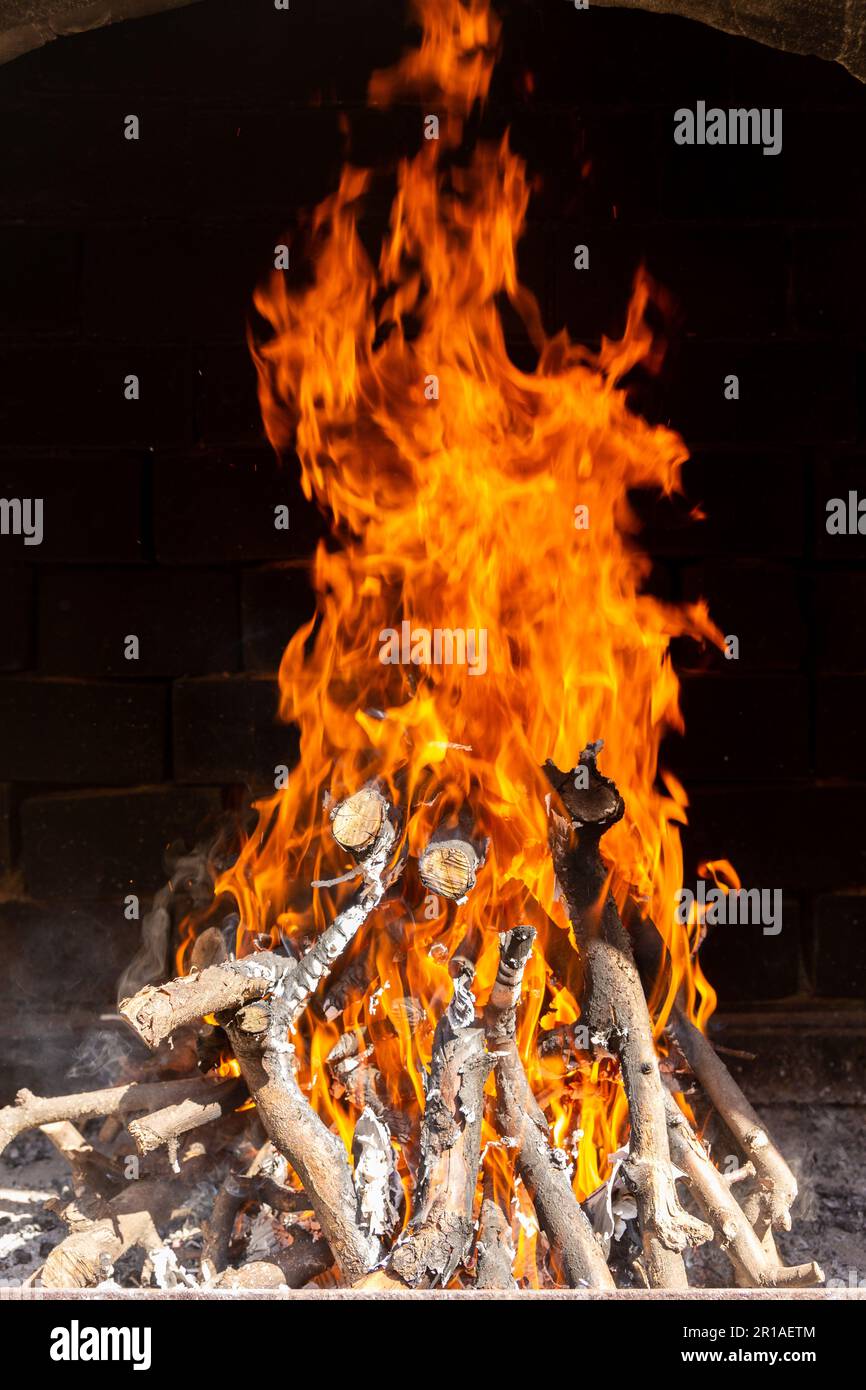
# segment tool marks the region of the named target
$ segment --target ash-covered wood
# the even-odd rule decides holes
[[[476,1256],[475,1287],[484,1290],[514,1289],[518,1286],[512,1272],[515,1255],[510,1224],[502,1208],[490,1192],[486,1191],[482,1202],[475,1248]]]
[[[356,1029],[341,1036],[326,1058],[326,1064],[336,1086],[340,1088],[347,1101],[360,1112],[368,1107],[396,1140],[405,1143],[410,1137],[411,1129],[407,1116],[388,1104],[383,1096],[384,1084],[381,1074],[374,1064],[374,1048],[368,1044],[365,1037]]]
[[[229,1265],[229,1248],[235,1220],[242,1205],[253,1193],[244,1188],[244,1180],[251,1184],[258,1182],[262,1176],[262,1169],[272,1162],[276,1152],[269,1139],[258,1149],[243,1176],[230,1172],[225,1179],[214,1202],[210,1218],[204,1225],[201,1269],[203,1277],[208,1280],[215,1280]]]
[[[51,1289],[72,1289],[93,1287],[109,1277],[119,1257],[136,1246],[149,1253],[162,1245],[161,1229],[184,1199],[186,1185],[202,1176],[202,1150],[194,1147],[179,1168],[179,1177],[163,1176],[121,1181],[120,1190],[111,1196],[96,1188],[77,1194],[74,1200],[58,1210],[71,1233],[50,1252],[40,1273],[41,1286]]]
[[[343,1142],[326,1127],[301,1091],[294,1072],[294,1049],[289,1040],[289,1019],[276,998],[246,1007],[233,1018],[222,1019],[265,1131],[298,1175],[310,1199],[317,1220],[347,1283],[360,1278],[379,1258],[379,1242],[362,1231],[356,1220],[356,1197]]]
[[[235,1110],[244,1099],[245,1089],[242,1083],[232,1079],[217,1083],[202,1078],[198,1086],[179,1102],[150,1113],[130,1122],[127,1127],[139,1154],[143,1156],[166,1145],[174,1144],[180,1136],[201,1125],[208,1124]]]
[[[262,952],[242,959],[208,967],[202,971],[179,977],[157,986],[150,985],[120,1004],[119,1013],[148,1047],[154,1049],[179,1028],[209,1015],[236,1010],[272,991],[278,983],[295,969],[295,961],[269,952]]]
[[[592,1228],[573,1191],[567,1156],[552,1145],[548,1123],[532,1092],[515,1041],[516,1011],[520,998],[523,975],[536,933],[530,926],[520,926],[500,937],[500,966],[485,1012],[486,1042],[495,1067],[496,1100],[495,1111],[496,1125],[506,1144],[514,1150],[517,1169],[533,1201],[541,1228],[545,1231],[569,1287],[614,1288],[614,1282]]]
[[[585,992],[581,1020],[589,1027],[592,1044],[618,1056],[629,1105],[630,1131],[629,1156],[623,1170],[637,1201],[643,1249],[643,1271],[650,1287],[687,1288],[682,1250],[713,1238],[711,1227],[687,1213],[680,1204],[672,1171],[665,1117],[664,1095],[649,1012],[630,943],[609,889],[609,872],[600,853],[600,836],[624,814],[624,804],[613,782],[597,770],[598,742],[583,750],[577,767],[565,774],[549,762],[544,767],[565,814],[554,807],[551,812],[551,842],[557,878],[585,965]]]
[[[174,1080],[151,1082],[134,1082],[111,1088],[48,1098],[38,1097],[26,1089],[20,1090],[13,1104],[0,1110],[0,1153],[19,1134],[29,1129],[63,1120],[80,1122],[103,1116],[113,1116],[123,1120],[131,1115],[158,1110],[181,1103],[200,1088],[203,1079],[197,1075]]]
[[[710,1100],[746,1157],[754,1166],[759,1188],[756,1221],[764,1217],[771,1228],[785,1230],[791,1229],[790,1209],[798,1193],[797,1180],[771,1138],[765,1126],[705,1036],[690,1022],[680,1008],[673,1012],[668,1027]]]
[[[352,901],[321,934],[301,959],[286,981],[283,996],[283,1015],[291,1026],[296,1022],[323,980],[330,974],[335,963],[344,953],[348,945],[380,904],[386,893],[402,872],[405,860],[400,857],[393,863],[393,853],[397,838],[397,829],[390,815],[391,808],[388,802],[376,791],[376,805],[381,811],[375,836],[372,840],[365,838],[364,848],[355,852],[363,882]],[[341,810],[364,794],[360,793],[340,804],[332,814],[332,831]],[[356,823],[353,831],[341,823],[341,833],[362,838],[360,828]],[[363,824],[369,830],[370,822],[368,814]]]
[[[754,1288],[788,1288],[813,1286],[823,1282],[824,1275],[819,1265],[813,1261],[790,1267],[781,1265],[772,1244],[768,1247],[764,1245],[722,1176],[713,1164],[671,1096],[666,1095],[666,1112],[673,1162],[685,1173],[691,1189],[711,1224],[718,1244],[732,1262],[739,1283]]]
[[[484,1087],[490,1068],[481,1027],[477,1027],[471,973],[455,978],[453,997],[435,1032],[420,1143],[421,1160],[412,1220],[403,1236],[392,1247],[382,1267],[358,1282],[361,1289],[405,1287],[419,1290],[446,1285],[467,1256],[473,1233],[473,1204],[479,1164]]]
[[[395,1153],[388,1127],[369,1106],[364,1108],[356,1124],[352,1140],[353,1181],[357,1198],[356,1220],[363,1230],[372,1237],[389,1240],[398,1232],[401,1223],[403,1206],[402,1187],[396,1169]]]

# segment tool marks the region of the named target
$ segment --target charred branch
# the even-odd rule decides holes
[[[532,1092],[515,1042],[516,1016],[524,971],[536,933],[530,927],[522,926],[503,934],[500,940],[500,965],[485,1013],[488,1050],[494,1060],[496,1091],[496,1125],[506,1144],[514,1148],[517,1168],[533,1201],[539,1221],[562,1268],[564,1277],[570,1287],[614,1288],[614,1283],[590,1223],[573,1192],[566,1154],[552,1146],[548,1123]]]
[[[728,1185],[712,1163],[704,1147],[697,1139],[672,1097],[668,1095],[665,1100],[672,1161],[684,1172],[692,1190],[713,1228],[717,1242],[732,1263],[739,1283],[754,1288],[788,1288],[812,1286],[823,1282],[823,1272],[814,1261],[791,1267],[780,1265],[773,1246],[766,1247],[753,1228],[746,1214],[731,1193]]]
[[[484,1087],[490,1068],[482,1029],[476,1025],[471,973],[456,978],[452,1000],[435,1031],[420,1145],[421,1158],[414,1215],[406,1231],[389,1252],[383,1267],[360,1281],[358,1287],[366,1289],[401,1288],[423,1289],[446,1285],[467,1255],[473,1232],[473,1205],[479,1162]]]
[[[482,1201],[476,1245],[476,1264],[475,1287],[479,1289],[513,1289],[517,1287],[512,1271],[515,1254],[510,1224],[502,1208],[492,1195],[485,1195]]]
[[[208,967],[202,971],[180,977],[157,986],[150,985],[120,1004],[119,1012],[148,1047],[154,1049],[177,1029],[211,1014],[234,1011],[272,991],[274,987],[296,968],[290,959],[266,951],[242,959]]]
[[[243,1099],[246,1090],[242,1084],[234,1080],[217,1083],[202,1079],[196,1088],[179,1102],[143,1116],[130,1122],[127,1127],[139,1154],[143,1156],[166,1145],[174,1145],[180,1136],[201,1125],[210,1123],[233,1111]]]
[[[294,1047],[288,1042],[289,1020],[282,1008],[282,1000],[273,999],[252,1004],[224,1023],[236,1057],[267,1134],[298,1175],[308,1195],[317,1220],[346,1281],[359,1279],[378,1257],[378,1242],[366,1235],[356,1223],[356,1197],[343,1143],[322,1123],[301,1091],[294,1073]]]
[[[630,942],[609,889],[609,872],[600,852],[600,836],[623,816],[625,806],[613,782],[599,774],[596,762],[601,743],[588,745],[571,773],[564,773],[548,762],[545,769],[566,816],[553,809],[551,841],[557,877],[585,964],[585,994],[581,1020],[589,1027],[591,1042],[618,1057],[629,1105],[630,1129],[629,1156],[623,1170],[636,1197],[643,1248],[644,1272],[651,1287],[687,1288],[682,1250],[712,1238],[711,1228],[687,1213],[679,1203],[671,1164],[665,1116],[664,1091],[655,1049],[652,1024]]]
[[[79,1122],[102,1116],[113,1116],[125,1121],[128,1116],[158,1110],[179,1104],[196,1092],[201,1083],[201,1077],[197,1075],[176,1080],[157,1082],[133,1082],[116,1087],[49,1098],[36,1097],[27,1089],[20,1090],[14,1103],[0,1111],[0,1153],[19,1134],[31,1128],[65,1120]]]

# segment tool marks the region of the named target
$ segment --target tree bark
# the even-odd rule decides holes
[[[255,1004],[223,1022],[262,1123],[277,1149],[285,1156],[301,1180],[322,1231],[347,1283],[360,1278],[378,1257],[378,1242],[367,1237],[356,1223],[356,1197],[344,1146],[317,1116],[298,1085],[293,1066],[294,1049],[288,1041],[288,1023],[277,999]]]
[[[522,978],[536,932],[530,927],[518,927],[500,937],[500,965],[485,1013],[488,1049],[494,1061],[496,1089],[496,1125],[505,1142],[516,1150],[516,1166],[532,1199],[540,1225],[545,1232],[569,1286],[614,1289],[614,1282],[591,1226],[574,1193],[565,1154],[552,1148],[548,1123],[531,1090],[515,1041],[516,1009],[520,997]]]
[[[651,1287],[687,1288],[682,1250],[712,1239],[712,1229],[685,1211],[679,1202],[671,1164],[665,1117],[664,1093],[648,1008],[629,939],[609,890],[609,873],[600,853],[600,836],[624,814],[624,804],[614,784],[598,772],[596,761],[601,743],[585,748],[575,769],[565,774],[548,762],[546,772],[567,814],[565,821],[555,810],[551,812],[553,857],[558,880],[585,964],[585,983],[581,1022],[589,1027],[592,1044],[618,1056],[629,1107],[630,1132],[629,1156],[622,1170],[636,1197],[643,1248],[644,1272]]]

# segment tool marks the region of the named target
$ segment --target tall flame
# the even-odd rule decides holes
[[[529,202],[524,167],[505,140],[458,159],[463,119],[488,88],[499,27],[485,0],[421,0],[422,43],[391,72],[373,76],[370,98],[379,104],[417,94],[441,117],[440,134],[398,168],[397,190],[377,269],[362,246],[357,219],[371,176],[352,166],[314,216],[313,282],[292,290],[278,273],[256,296],[256,309],[271,331],[254,346],[264,423],[275,450],[300,456],[304,491],[330,512],[340,549],[320,543],[314,562],[317,615],[290,640],[280,668],[280,716],[300,728],[300,763],[286,787],[258,805],[258,827],[216,889],[234,895],[240,912],[238,952],[253,950],[253,937],[307,939],[333,919],[352,887],[311,890],[312,880],[337,879],[349,866],[331,839],[323,798],[346,796],[377,775],[404,813],[409,852],[419,854],[434,830],[464,813],[491,845],[475,889],[462,907],[429,898],[412,878],[353,948],[367,954],[368,990],[354,999],[339,1022],[305,1021],[299,1043],[303,1076],[316,1109],[349,1140],[356,1111],[329,1087],[324,1057],[343,1029],[364,1030],[391,1102],[417,1121],[435,1022],[450,994],[447,958],[470,928],[483,935],[475,985],[482,1000],[496,972],[497,933],[525,920],[538,930],[538,947],[527,971],[518,1040],[534,1088],[551,1119],[555,1139],[575,1156],[575,1186],[581,1197],[601,1180],[607,1155],[626,1136],[627,1112],[618,1076],[604,1066],[538,1043],[579,1018],[579,969],[549,855],[544,759],[569,768],[590,739],[605,738],[604,767],[626,798],[627,815],[605,838],[618,892],[642,904],[667,938],[673,961],[672,986],[654,1004],[659,1028],[681,986],[693,1015],[703,1021],[715,999],[691,955],[699,925],[675,922],[687,797],[674,777],[659,773],[659,748],[666,731],[683,729],[669,643],[680,634],[721,641],[704,607],[666,605],[642,591],[651,565],[638,546],[629,489],[678,490],[686,449],[674,431],[649,425],[630,410],[622,380],[636,364],[654,365],[658,353],[644,316],[655,290],[638,274],[623,337],[594,353],[560,335],[546,339],[535,300],[518,282],[515,250]],[[384,634],[406,622],[412,629],[486,632],[486,671],[459,664],[382,664]],[[539,354],[534,371],[521,370],[508,356],[497,301],[504,294],[519,313]],[[499,1163],[492,1134],[485,1162]]]

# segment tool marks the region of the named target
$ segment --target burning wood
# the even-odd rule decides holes
[[[411,1219],[401,1232],[402,1190],[393,1133],[408,1139],[411,1127],[380,1095],[375,1040],[356,1029],[342,1034],[327,1054],[327,1067],[352,1093],[358,1111],[349,1161],[344,1143],[314,1111],[297,1078],[295,1032],[308,1004],[355,933],[367,927],[405,863],[387,801],[371,817],[365,792],[363,818],[330,818],[342,836],[355,839],[362,887],[299,961],[265,951],[238,961],[227,960],[156,988],[150,986],[123,1006],[123,1017],[153,1046],[190,1023],[196,1008],[223,1029],[268,1140],[242,1174],[228,1173],[204,1233],[201,1275],[225,1288],[296,1286],[336,1264],[342,1281],[364,1290],[431,1288],[474,1277],[468,1264],[475,1228],[475,1287],[513,1287],[514,1236],[487,1173],[480,1205],[477,1198],[485,1083],[492,1069],[496,1091],[490,1114],[547,1237],[560,1279],[570,1286],[615,1289],[605,1251],[575,1193],[570,1163],[552,1141],[548,1119],[534,1093],[517,1040],[524,977],[537,933],[527,925],[500,934],[497,965],[481,1023],[476,1016],[473,982],[485,954],[485,934],[477,925],[460,934],[449,963],[452,997],[436,1028],[426,1091]],[[686,1244],[715,1238],[730,1259],[738,1282],[759,1287],[797,1287],[821,1281],[818,1265],[782,1266],[771,1238],[771,1212],[781,1219],[794,1195],[782,1158],[755,1138],[763,1129],[721,1062],[681,1009],[673,1013],[669,1032],[744,1150],[745,1165],[727,1179],[718,1173],[664,1084],[630,938],[614,905],[599,844],[602,833],[623,814],[622,798],[597,767],[598,744],[589,746],[570,775],[546,768],[558,800],[550,808],[552,855],[585,970],[581,1020],[592,1047],[618,1058],[629,1104],[630,1141],[617,1170],[632,1192],[643,1246],[642,1273],[654,1286],[680,1288],[686,1283],[681,1253]],[[44,1100],[24,1092],[0,1116],[0,1135],[7,1141],[31,1125],[51,1125],[76,1175],[76,1201],[63,1210],[72,1230],[42,1270],[45,1285],[78,1287],[97,1282],[126,1250],[158,1246],[161,1227],[180,1199],[190,1165],[179,1165],[179,1187],[147,1176],[121,1191],[115,1161],[96,1154],[69,1122],[107,1113],[124,1124],[140,1155],[152,1159],[193,1127],[204,1135],[243,1098],[243,1083],[198,1077]],[[300,1227],[288,1245],[229,1269],[230,1240],[239,1211],[258,1202],[282,1219],[313,1214],[322,1239]],[[651,924],[645,922],[638,943],[648,993],[663,966],[664,952]],[[688,1183],[708,1222],[686,1214],[675,1191],[675,1169]],[[737,1204],[732,1184],[754,1175],[759,1181],[752,1209]],[[573,1028],[559,1029],[569,1057],[577,1045]],[[282,1183],[287,1161],[303,1189]]]
[[[496,1084],[496,1124],[507,1146],[515,1148],[517,1168],[532,1198],[540,1222],[561,1265],[566,1282],[572,1287],[614,1288],[613,1281],[590,1224],[573,1193],[569,1166],[565,1154],[551,1145],[548,1123],[530,1088],[514,1038],[523,973],[536,934],[531,928],[519,927],[500,938],[500,965],[485,1015],[488,1048],[494,1060]]]
[[[484,1085],[491,1066],[485,1051],[483,1032],[476,1024],[471,970],[464,971],[454,981],[453,997],[436,1030],[421,1135],[421,1164],[416,1193],[416,1210],[406,1232],[393,1246],[382,1269],[367,1276],[357,1286],[364,1289],[429,1288],[438,1285],[446,1286],[469,1251],[473,1227],[472,1217],[479,1161]]]
[[[681,1251],[712,1238],[712,1228],[685,1212],[678,1199],[670,1158],[665,1120],[664,1095],[648,1008],[628,937],[608,888],[609,874],[598,847],[603,833],[623,816],[625,806],[614,784],[598,772],[596,760],[601,744],[588,745],[572,773],[562,773],[549,763],[546,770],[566,812],[567,820],[552,810],[552,845],[556,872],[585,961],[586,981],[584,1017],[593,1047],[602,1047],[618,1056],[629,1103],[631,1138],[625,1171],[637,1199],[643,1245],[645,1275],[651,1287],[687,1287]]]

